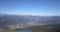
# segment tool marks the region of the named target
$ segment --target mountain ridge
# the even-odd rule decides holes
[[[4,14],[0,14],[0,27],[5,27],[10,25],[23,24],[25,23],[31,25],[32,24],[40,24],[38,25],[42,24],[40,25],[45,24],[43,25],[47,24],[45,25],[50,24],[60,24],[60,16],[37,16],[29,15],[31,16],[21,15],[14,15]],[[30,23],[31,24],[29,24],[29,23]]]

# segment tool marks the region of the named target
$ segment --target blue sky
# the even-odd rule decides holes
[[[49,16],[53,15],[60,16],[60,0],[0,0],[0,13],[5,14],[20,14],[24,15],[25,14],[38,15]]]

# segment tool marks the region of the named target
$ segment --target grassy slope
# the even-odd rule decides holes
[[[1,31],[0,32],[15,32],[15,31],[11,29],[7,30],[9,29],[5,29]]]
[[[60,32],[60,25],[46,25],[44,26],[34,26],[26,28],[24,29],[28,29],[33,31],[34,32]]]
[[[23,29],[32,30],[34,32],[60,32],[60,25],[46,25],[44,26],[33,26],[21,29],[22,31]],[[10,29],[11,30],[5,29],[2,31],[0,32],[16,32],[14,30]],[[49,29],[49,27],[50,27],[50,28]],[[52,28],[51,29],[51,27],[52,27]]]

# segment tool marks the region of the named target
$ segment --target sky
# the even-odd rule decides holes
[[[35,15],[48,16],[55,16],[53,15],[58,16],[60,16],[60,0],[0,0],[0,13],[5,14],[17,14],[21,15],[19,14],[26,15]]]

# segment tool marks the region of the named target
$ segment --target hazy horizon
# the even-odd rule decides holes
[[[4,13],[0,13],[0,15],[11,15],[22,16],[48,16],[46,17],[51,16],[60,16],[60,15],[38,15],[26,14],[10,14]]]

